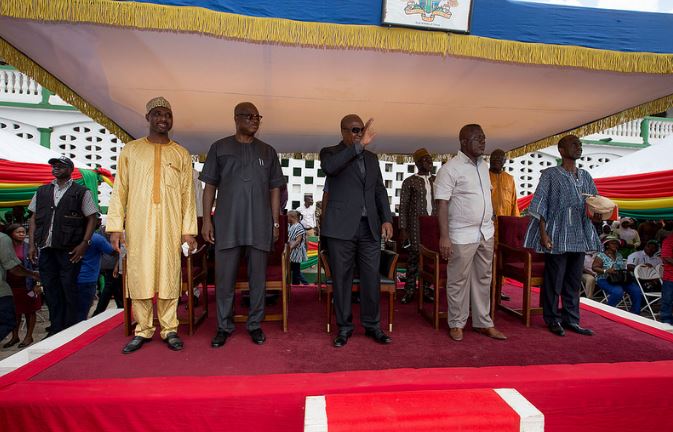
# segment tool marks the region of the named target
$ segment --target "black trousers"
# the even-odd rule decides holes
[[[39,255],[39,270],[44,290],[45,298],[49,311],[51,325],[50,334],[57,333],[78,322],[77,315],[79,299],[77,281],[81,266],[81,261],[77,263],[70,262],[70,255],[68,249],[42,248]]]
[[[544,277],[541,294],[544,321],[548,325],[555,323],[579,324],[579,301],[583,268],[585,253],[570,252],[561,254],[545,254],[545,260]],[[563,309],[559,311],[558,305],[560,296],[562,300]]]
[[[379,328],[380,318],[380,276],[379,272],[380,258],[380,242],[373,237],[366,217],[362,218],[354,238],[350,240],[344,240],[327,237],[328,253],[328,258],[333,280],[334,304],[336,319],[340,334],[353,331],[351,300],[354,268],[356,260],[359,268],[360,290],[360,319],[364,328],[374,330]]]
[[[303,284],[307,284],[307,282],[301,271],[301,263],[297,262],[291,262],[291,280],[293,285]]]
[[[215,259],[216,294],[218,330],[224,331],[229,333],[233,332],[235,327],[233,319],[233,306],[235,294],[235,285],[239,267],[239,262],[241,255],[247,257],[248,263],[248,277],[250,296],[250,306],[246,328],[250,331],[260,328],[264,315],[266,279],[268,252],[246,246],[216,250]]]
[[[12,295],[0,297],[0,341],[1,341],[16,328],[17,322],[14,303]]]
[[[108,306],[110,299],[114,297],[117,308],[123,308],[123,300],[122,296],[123,294],[122,279],[123,275],[119,274],[117,278],[113,278],[113,270],[102,270],[105,282],[98,301],[97,306],[93,314],[94,316],[106,310]]]

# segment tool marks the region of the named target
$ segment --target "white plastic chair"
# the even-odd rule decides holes
[[[634,277],[639,287],[645,303],[641,308],[641,312],[647,309],[651,315],[652,319],[657,320],[656,316],[652,308],[653,305],[660,301],[662,295],[661,291],[657,292],[648,292],[644,290],[642,281],[647,281],[658,280],[661,286],[663,283],[662,279],[663,277],[663,265],[660,264],[655,267],[648,267],[643,264],[638,264],[634,270]]]

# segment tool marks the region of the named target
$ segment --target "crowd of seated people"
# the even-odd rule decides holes
[[[583,285],[586,297],[596,298],[600,291],[604,292],[608,304],[614,306],[623,304],[628,306],[631,312],[639,314],[642,301],[642,295],[634,275],[635,267],[640,264],[653,269],[662,263],[659,253],[661,242],[673,232],[673,221],[643,221],[639,223],[630,218],[623,218],[613,222],[604,222],[597,227],[605,250],[586,255],[583,276]],[[661,289],[658,279],[640,281],[646,291],[657,291]],[[622,272],[627,275],[622,278],[608,276],[612,273]],[[622,303],[624,292],[628,294],[629,303]]]

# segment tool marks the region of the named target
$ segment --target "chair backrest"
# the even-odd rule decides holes
[[[327,250],[326,249],[322,249],[319,253],[319,258],[320,264],[325,274],[325,279],[331,279],[331,271],[329,265],[327,254]]]
[[[380,264],[379,269],[380,274],[384,277],[390,279],[394,279],[397,263],[398,258],[398,254],[392,251],[386,250],[381,250]]]
[[[398,254],[398,260],[404,263],[406,263],[408,259],[408,249],[404,248],[399,236],[400,234],[400,230],[399,226],[400,218],[399,216],[393,216],[392,220],[393,232],[392,236],[390,240],[386,242],[386,249],[392,250]]]
[[[393,233],[392,239],[395,240],[399,237],[399,220],[400,220],[399,216],[395,215],[392,219]]]
[[[270,253],[268,259],[268,265],[281,265],[282,261],[282,257],[284,248],[288,240],[288,230],[287,215],[280,214],[279,219],[279,235],[278,239],[274,244],[273,248]]]
[[[504,244],[510,247],[520,249],[524,249],[524,242],[530,219],[529,217],[505,216],[498,216],[497,231],[498,231],[496,240],[498,244]],[[532,253],[532,261],[544,262],[544,254],[537,253],[532,250],[528,250]],[[506,258],[504,262],[508,262]]]
[[[430,250],[438,252],[439,250],[439,225],[437,216],[419,216],[420,240],[420,244]]]
[[[640,264],[635,267],[634,271],[634,275],[637,280],[643,280],[641,281],[650,280],[662,280],[663,274],[663,266],[659,265],[656,267],[648,267],[643,264]]]

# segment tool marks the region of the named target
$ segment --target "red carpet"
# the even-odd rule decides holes
[[[283,334],[276,322],[264,325],[268,340],[264,346],[253,346],[242,325],[224,347],[216,350],[208,346],[216,325],[211,316],[193,337],[184,337],[186,349],[174,354],[158,339],[128,357],[119,353],[126,340],[119,325],[105,323],[52,353],[0,379],[0,430],[156,430],[302,431],[304,396],[323,394],[463,388],[515,388],[545,414],[547,431],[662,430],[661,424],[673,424],[668,392],[673,381],[673,343],[583,310],[582,323],[598,332],[593,338],[570,334],[561,339],[543,328],[540,316],[528,330],[514,318],[498,313],[495,324],[511,339],[502,343],[468,331],[463,343],[450,342],[445,328],[436,332],[417,314],[413,305],[397,305],[392,346],[380,346],[365,338],[360,327],[344,349],[331,348],[331,337],[324,332],[323,304],[318,304],[314,292],[296,289],[290,303],[290,331]]]
[[[263,327],[267,335],[267,343],[261,346],[253,345],[243,324],[239,324],[235,333],[221,349],[212,349],[209,343],[215,332],[214,312],[192,337],[183,336],[186,348],[180,352],[170,352],[156,334],[153,342],[131,355],[121,355],[120,350],[127,341],[120,326],[52,367],[37,375],[35,380],[117,378],[189,375],[193,376],[216,375],[244,375],[440,367],[470,367],[544,364],[673,360],[673,343],[622,325],[595,314],[582,311],[582,324],[596,330],[596,337],[587,337],[570,333],[562,339],[552,334],[543,326],[541,317],[535,316],[532,327],[526,328],[514,317],[501,313],[496,315],[496,325],[510,338],[506,341],[496,341],[467,330],[465,338],[460,344],[449,340],[445,322],[441,330],[436,331],[416,313],[415,305],[396,305],[393,345],[387,346],[377,345],[364,336],[364,331],[359,326],[345,348],[335,349],[330,345],[335,333],[326,334],[324,323],[324,304],[319,304],[314,291],[299,287],[293,293],[290,306],[289,331],[283,334],[278,323],[266,323]]]

